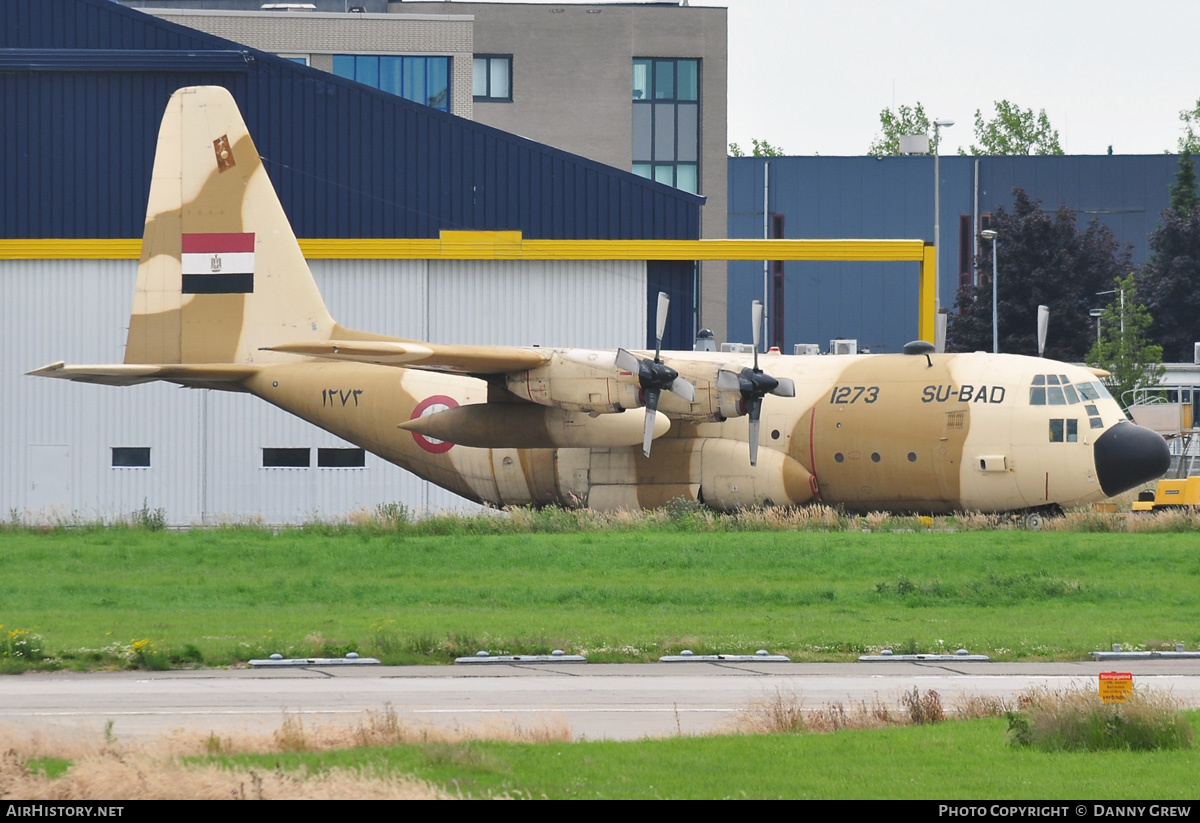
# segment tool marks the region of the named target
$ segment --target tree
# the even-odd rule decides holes
[[[752,144],[753,148],[751,156],[758,157],[769,157],[784,156],[785,152],[781,147],[772,145],[764,139],[760,141],[756,138],[752,138]],[[744,150],[740,147],[738,143],[729,143],[729,155],[735,157],[742,157],[746,156]]]
[[[1172,208],[1167,208],[1160,217],[1160,224],[1151,235],[1149,241],[1150,255],[1140,274],[1139,287],[1153,320],[1150,327],[1151,337],[1162,346],[1164,359],[1168,362],[1192,362],[1194,343],[1200,340],[1197,319],[1200,315],[1200,209],[1195,208],[1182,216]]]
[[[1185,147],[1181,152],[1179,159],[1179,166],[1175,178],[1175,182],[1170,189],[1170,202],[1172,211],[1179,217],[1186,217],[1200,205],[1200,197],[1197,193],[1197,181],[1194,163],[1191,152]]]
[[[1100,319],[1099,339],[1093,346],[1087,357],[1088,365],[1105,369],[1111,374],[1102,380],[1110,393],[1125,406],[1132,400],[1126,394],[1136,389],[1158,386],[1165,371],[1162,365],[1162,347],[1151,343],[1147,336],[1151,323],[1151,317],[1145,306],[1137,301],[1137,288],[1134,275],[1131,273],[1114,281],[1116,294]]]
[[[891,109],[885,109],[880,112],[881,134],[876,137],[867,150],[867,155],[882,156],[895,156],[900,154],[899,138],[903,135],[930,134],[930,151],[936,151],[937,141],[932,135],[932,122],[926,114],[921,103],[917,102],[915,107],[900,105],[894,113]]]
[[[980,145],[971,145],[969,155],[1062,155],[1058,132],[1051,127],[1044,108],[1035,116],[1031,108],[1023,110],[1008,100],[1001,100],[994,103],[996,115],[992,119],[985,121],[980,110],[975,111],[975,136]],[[961,155],[969,152],[960,150]]]
[[[1179,118],[1183,124],[1184,135],[1178,138],[1177,149],[1178,153],[1200,154],[1200,137],[1197,133],[1200,129],[1200,99],[1198,99],[1194,108],[1180,111]]]
[[[1096,219],[1080,232],[1074,211],[1061,204],[1053,214],[1042,210],[1040,201],[1031,201],[1022,189],[1015,190],[1011,213],[1000,206],[993,213],[991,228],[998,232],[998,308],[1000,352],[1037,355],[1037,305],[1046,304],[1051,310],[1045,357],[1068,361],[1082,361],[1093,343],[1088,311],[1097,304],[1095,295],[1131,269],[1131,251],[1120,247],[1111,231]],[[956,303],[958,313],[950,315],[948,329],[948,349],[952,351],[991,350],[991,280],[993,244],[983,240],[977,266],[984,279],[980,286],[960,289]]]

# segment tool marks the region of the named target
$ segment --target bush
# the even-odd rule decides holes
[[[1147,751],[1159,749],[1188,749],[1194,747],[1194,735],[1178,701],[1164,694],[1137,689],[1125,703],[1103,703],[1097,692],[1085,690],[1072,690],[1054,693],[1044,690],[1036,690],[1021,697],[1017,710],[1008,712],[1010,744],[1015,747],[1032,747],[1047,751],[1093,751],[1114,750]]]

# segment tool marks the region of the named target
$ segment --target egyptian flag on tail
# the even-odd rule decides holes
[[[255,234],[251,233],[183,233],[182,238],[182,294],[208,294],[253,293],[255,256],[254,249]]]

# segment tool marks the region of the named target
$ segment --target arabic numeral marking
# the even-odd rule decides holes
[[[879,395],[879,388],[875,386],[836,386],[831,390],[830,404],[835,405],[853,404],[859,401],[869,404],[876,402]]]

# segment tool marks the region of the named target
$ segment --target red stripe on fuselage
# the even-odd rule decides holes
[[[810,461],[812,465],[810,467],[810,485],[818,499],[824,502],[820,490],[815,473],[816,469],[815,442],[814,432],[815,428],[815,413],[816,409],[814,404],[810,414]]]

